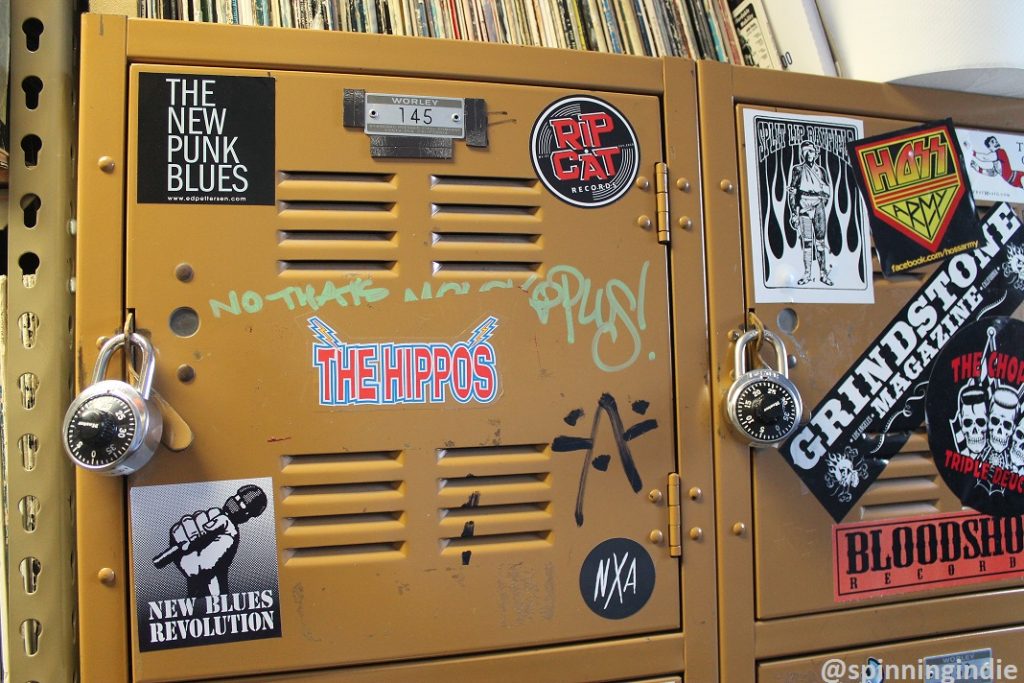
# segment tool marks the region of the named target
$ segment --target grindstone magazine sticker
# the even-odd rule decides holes
[[[841,521],[887,465],[889,457],[897,452],[925,418],[925,397],[936,358],[959,329],[987,316],[1010,315],[1024,299],[1024,228],[1010,205],[1002,204],[994,206],[983,220],[979,247],[951,257],[939,266],[811,412],[809,418],[780,449],[781,454],[836,521]],[[955,394],[943,398],[955,403]]]
[[[1024,409],[1020,406],[1024,386],[1024,322],[1007,317],[988,317],[967,326],[955,335],[937,357],[929,386],[926,406],[929,444],[937,467],[947,485],[965,505],[995,517],[1024,515]]]
[[[268,478],[249,479],[138,487],[130,490],[130,504],[136,617],[140,652],[276,637],[281,635],[278,571],[272,480]]]
[[[856,119],[793,114],[745,109],[744,126],[749,219],[756,303],[873,303],[874,297],[867,215],[848,152],[847,142],[863,136],[863,123]]]
[[[849,146],[860,185],[871,211],[871,229],[884,276],[906,272],[976,247],[980,238],[974,201],[952,122],[944,120],[851,142]]]
[[[186,204],[228,204],[273,205],[275,164],[275,83],[274,78],[162,73],[140,73],[138,105],[138,162],[137,191],[139,203]]]

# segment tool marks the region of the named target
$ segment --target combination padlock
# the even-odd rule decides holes
[[[90,384],[72,402],[65,416],[63,428],[65,450],[73,462],[83,469],[109,476],[123,476],[133,473],[148,463],[160,442],[163,426],[162,416],[156,402],[150,397],[155,367],[154,353],[150,342],[136,332],[129,335],[118,334],[106,342],[100,350]],[[115,351],[123,345],[129,350],[132,345],[141,350],[141,366],[138,373],[138,387],[123,381],[104,379],[110,359]]]
[[[776,444],[788,438],[797,428],[803,409],[801,396],[796,386],[788,377],[787,353],[782,340],[769,331],[751,330],[742,335],[736,342],[734,362],[735,366],[735,379],[727,394],[726,401],[726,410],[731,423],[755,446],[767,446]],[[763,339],[775,348],[778,371],[768,368],[746,369],[746,347],[762,333]]]

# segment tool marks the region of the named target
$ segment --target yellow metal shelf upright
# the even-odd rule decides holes
[[[69,399],[72,378],[73,222],[72,178],[73,160],[73,4],[59,0],[11,0],[11,145],[9,195],[9,241],[5,365],[3,380],[4,573],[3,650],[5,675],[9,681],[69,681],[75,679],[74,540],[73,474],[60,444],[58,426]]]

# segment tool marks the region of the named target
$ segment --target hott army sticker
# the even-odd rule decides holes
[[[572,205],[584,208],[595,208],[614,203],[627,192],[638,174],[640,151],[633,128],[625,117],[609,103],[590,96],[571,96],[557,101],[549,106],[534,123],[531,136],[531,157],[536,173],[546,187],[558,198]]]
[[[849,143],[854,165],[872,213],[872,232],[884,274],[889,275],[913,269],[976,247],[980,236],[969,183],[964,172],[957,139],[951,121],[943,121]]]

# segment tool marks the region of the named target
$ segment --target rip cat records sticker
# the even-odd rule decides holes
[[[965,505],[995,517],[1024,515],[1024,409],[1020,406],[1024,389],[1024,322],[1007,317],[987,317],[965,327],[953,337],[937,357],[927,394],[926,407],[929,443],[938,470],[949,487]]]
[[[856,173],[870,210],[872,234],[885,277],[906,272],[975,248],[979,245],[980,233],[973,197],[952,121],[945,120],[851,142],[849,146]]]
[[[581,208],[596,208],[616,202],[629,190],[638,174],[640,150],[633,128],[625,116],[609,103],[590,96],[570,96],[554,102],[535,121],[531,135],[531,158],[535,171],[546,188],[562,201]]]

